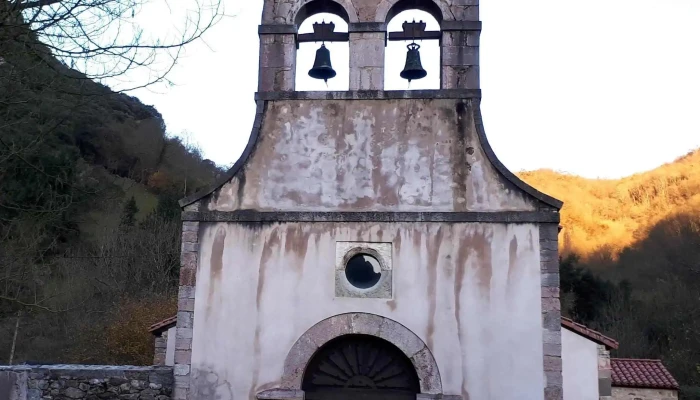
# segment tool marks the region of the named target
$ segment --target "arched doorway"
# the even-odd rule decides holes
[[[302,385],[307,400],[415,400],[420,390],[419,379],[411,362],[402,351],[392,344],[382,339],[367,335],[345,335],[332,340],[319,349],[311,359],[304,374]]]

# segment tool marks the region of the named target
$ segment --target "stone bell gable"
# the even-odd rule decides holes
[[[248,144],[239,160],[215,185],[181,201],[183,222],[180,284],[174,356],[174,400],[293,399],[320,400],[350,398],[357,392],[368,398],[417,399],[484,400],[561,400],[562,378],[557,226],[562,203],[522,182],[499,161],[487,141],[480,110],[478,1],[470,0],[265,0],[260,33],[260,62],[256,117]],[[403,40],[405,32],[387,32],[387,22],[404,10],[417,9],[429,12],[439,23],[440,31],[424,32],[427,39],[439,41],[441,52],[439,74],[440,90],[384,91],[384,61],[386,40]],[[331,12],[348,22],[348,32],[334,36],[350,42],[349,91],[295,92],[296,53],[303,36],[296,32],[305,18],[320,12]],[[397,371],[394,382],[374,367],[377,356]]]
[[[478,0],[269,0],[264,3],[262,22],[259,28],[260,48],[259,91],[256,96],[257,113],[249,142],[239,160],[216,185],[180,202],[183,207],[201,200],[200,212],[228,212],[237,210],[338,211],[429,211],[440,212],[557,211],[563,203],[534,189],[509,172],[496,157],[487,140],[480,112],[479,67],[479,37]],[[438,21],[441,53],[440,72],[440,90],[410,91],[384,91],[384,63],[388,21],[403,10],[416,8],[427,11]],[[298,47],[298,27],[307,17],[319,12],[331,12],[346,20],[349,34],[350,70],[348,92],[295,92],[296,55]]]

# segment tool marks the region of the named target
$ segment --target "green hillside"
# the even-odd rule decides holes
[[[9,361],[15,332],[17,339],[12,361],[23,361],[142,364],[151,362],[152,346],[145,328],[154,321],[174,312],[179,269],[179,210],[176,200],[211,183],[221,171],[211,161],[203,160],[198,150],[167,134],[165,123],[156,110],[125,94],[116,93],[38,52],[25,51],[18,40],[0,41],[0,179],[0,362]]]

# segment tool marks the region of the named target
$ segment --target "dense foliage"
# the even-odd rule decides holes
[[[562,217],[562,258],[561,267],[562,309],[564,313],[619,340],[620,348],[612,354],[618,357],[662,359],[683,387],[683,399],[700,399],[700,151],[694,151],[670,164],[620,180],[590,180],[548,171],[522,172],[521,177],[538,188],[565,201]]]
[[[212,182],[220,171],[212,162],[203,159],[197,149],[166,133],[166,127],[159,113],[130,96],[118,94],[51,59],[43,59],[40,52],[24,51],[24,47],[41,46],[30,40],[5,40],[0,34],[0,363],[22,361],[116,363],[150,363],[152,355],[152,342],[146,330],[149,324],[174,312],[179,268],[179,210],[176,200]]]

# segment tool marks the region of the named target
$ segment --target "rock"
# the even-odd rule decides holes
[[[155,397],[158,393],[159,395],[158,391],[148,388],[150,389],[144,389],[142,392],[141,390],[141,395],[142,399],[144,396],[150,396]]]
[[[78,389],[74,387],[67,387],[64,392],[64,396],[65,396],[71,399],[80,399],[85,397],[85,393],[79,389]]]
[[[154,383],[150,383],[149,386],[149,388],[154,390],[158,390],[162,389],[163,385],[162,384]]]
[[[173,375],[172,371],[168,373],[159,371],[160,372],[155,372],[150,374],[149,377],[149,381],[152,383],[168,385],[173,383]]]
[[[118,396],[120,400],[138,400],[139,396],[139,394],[122,394]]]
[[[171,400],[170,397],[171,396],[160,395],[156,397],[156,400]]]
[[[89,385],[86,383],[79,383],[78,388],[83,391],[88,391],[90,389],[90,385]]]
[[[42,391],[38,389],[28,389],[27,392],[27,400],[40,400],[42,396]]]
[[[45,380],[39,379],[37,380],[28,380],[28,388],[31,389],[43,389],[41,390],[48,388],[48,382]]]
[[[128,383],[124,383],[120,385],[119,386],[119,392],[122,393],[128,393],[131,388],[130,384]]]
[[[109,385],[114,386],[118,386],[125,383],[128,383],[128,380],[123,378],[109,378]]]
[[[89,382],[89,384],[95,386],[95,385],[99,385],[103,383],[103,380],[99,379],[90,379]]]
[[[60,389],[61,387],[61,383],[60,385],[59,381],[55,381],[50,384],[50,388],[55,389]]]
[[[144,384],[145,382],[137,380],[131,380],[130,384],[132,388],[140,389],[144,387],[145,386]]]
[[[110,391],[103,393],[97,395],[97,396],[99,399],[110,400],[114,400],[118,399],[118,394],[113,392],[108,392]]]
[[[93,386],[89,388],[86,392],[86,393],[90,395],[95,394],[100,394],[105,392],[107,390],[101,385],[97,385],[99,386]]]

